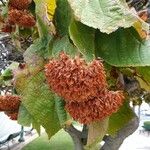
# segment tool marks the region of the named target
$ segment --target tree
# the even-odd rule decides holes
[[[149,50],[150,42],[148,37],[149,33],[149,25],[144,21],[148,21],[148,14],[146,10],[140,11],[136,1],[128,2],[129,6],[124,0],[115,1],[101,0],[97,1],[73,0],[44,0],[10,0],[5,3],[3,2],[1,17],[1,31],[9,33],[12,39],[12,44],[16,47],[15,51],[23,56],[24,62],[16,65],[15,60],[1,76],[0,80],[1,87],[9,82],[13,86],[12,95],[0,96],[0,111],[4,111],[12,119],[17,119],[20,124],[26,126],[32,125],[40,135],[40,128],[42,125],[50,138],[62,128],[63,128],[70,134],[74,141],[76,150],[89,149],[97,149],[97,143],[104,139],[105,143],[100,149],[106,150],[108,149],[115,150],[119,148],[125,138],[135,131],[138,126],[138,119],[129,105],[130,101],[137,100],[143,96],[145,91],[148,90],[150,82],[149,71],[150,62],[149,58],[150,54]],[[78,131],[73,125],[75,120],[84,126],[82,132]],[[145,5],[147,1],[143,1],[139,4]],[[135,6],[136,10],[131,7]]]

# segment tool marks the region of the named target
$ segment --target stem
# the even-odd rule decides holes
[[[78,131],[73,125],[70,125],[69,127],[64,130],[69,133],[69,134],[72,138],[74,143],[75,149],[76,150],[84,150],[82,140],[81,141],[82,137],[82,132]]]

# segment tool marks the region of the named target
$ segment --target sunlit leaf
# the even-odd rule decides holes
[[[141,21],[136,13],[131,9],[129,9],[125,0],[112,0],[114,1],[106,0],[92,0],[88,1],[82,0],[68,0],[76,18],[78,20],[84,24],[88,26],[92,27],[96,29],[99,29],[100,31],[108,34],[113,32],[117,30],[117,29],[121,27],[126,28],[133,26],[134,23],[138,21],[142,22]]]

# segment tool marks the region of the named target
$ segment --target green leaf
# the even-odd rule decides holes
[[[97,56],[98,56],[104,59],[105,61],[111,65],[120,67],[124,67],[135,66],[133,67],[140,66],[149,66],[150,64],[150,40],[141,40],[141,39],[138,34],[134,29],[135,28],[121,29],[123,28],[119,29],[115,32],[109,35],[105,34],[106,33],[97,32],[96,37],[96,50]]]
[[[34,0],[34,1],[36,5],[36,11],[37,25],[39,34],[39,38],[35,40],[33,44],[29,47],[29,51],[31,50],[37,52],[37,54],[39,54],[44,57],[47,58],[47,56],[51,55],[50,46],[50,42],[52,41],[53,37],[52,33],[51,35],[51,30],[49,24],[48,18],[45,16],[47,16],[47,12],[46,8],[47,4],[48,1],[42,2],[44,1],[38,0]]]
[[[40,68],[43,68],[44,64],[44,58],[39,55],[33,51],[35,51],[34,48],[39,45],[34,44],[36,45],[33,44],[32,46],[25,51],[23,55],[25,63],[27,63],[25,64],[29,66],[27,67],[31,66],[31,68],[35,67],[38,68],[36,67]],[[40,44],[41,47],[39,48],[38,46],[37,49],[38,47],[41,51],[42,47]]]
[[[26,108],[25,108],[22,104],[19,109],[18,122],[18,123],[23,125],[24,126],[31,126],[32,120],[33,117],[30,115]]]
[[[39,72],[41,73],[36,73],[35,75],[27,76],[25,81],[24,82],[25,87],[22,90],[24,91],[20,92],[22,95],[22,104],[26,109],[34,120],[34,124],[33,122],[31,123],[35,125],[34,126],[39,126],[39,124],[44,127],[49,137],[49,138],[55,134],[61,127],[59,120],[60,117],[61,119],[61,124],[63,119],[65,122],[65,118],[62,119],[60,116],[62,115],[57,113],[61,113],[62,111],[63,106],[57,104],[56,106],[55,102],[55,98],[54,94],[50,91],[48,86],[44,83],[45,81],[45,77],[43,72]],[[59,109],[60,106],[61,111],[58,111]],[[63,112],[63,116],[64,114],[66,112]],[[56,109],[57,107],[57,111]]]
[[[51,56],[51,51],[50,44],[52,41],[53,37],[51,36],[46,36],[48,37],[44,37],[36,39],[32,45],[26,50],[30,51],[35,52],[41,56],[45,58],[49,57],[50,54]]]
[[[1,87],[4,83],[3,77],[1,75],[0,77],[0,85]]]
[[[44,127],[46,131],[49,136],[50,137],[56,133],[60,128],[58,117],[54,110],[55,108],[54,96],[50,91],[46,84],[43,83],[45,79],[44,80],[44,75],[43,73],[39,73],[39,74],[35,76],[28,79],[28,84],[25,90],[24,91],[22,102],[23,104],[30,113],[35,119],[37,121]]]
[[[67,0],[57,0],[57,6],[55,14],[55,25],[57,29],[58,34],[61,36],[69,35],[68,34],[68,30],[71,19],[71,9],[69,5]]]
[[[137,67],[136,69],[136,73],[140,75],[144,80],[150,83],[150,67]]]
[[[108,134],[112,135],[112,136],[116,134],[117,130],[118,131],[126,125],[135,115],[135,114],[132,110],[129,105],[129,102],[126,100],[123,105],[122,105],[118,111],[118,112],[115,113],[111,115],[109,119],[109,123]]]
[[[56,56],[57,57],[61,51],[63,51],[67,53],[71,56],[75,56],[76,52],[77,54],[77,49],[69,40],[68,36],[65,36],[61,38],[58,38],[54,41],[52,51],[52,56],[55,57]]]
[[[19,108],[18,123],[24,126],[30,127],[32,125],[33,128],[36,129],[36,130],[40,136],[40,125],[41,127],[40,123],[37,122],[34,118],[35,117],[32,117],[28,110],[21,104],[20,108]]]
[[[70,35],[70,37],[75,45],[76,45],[79,50],[88,61],[93,59],[95,54],[95,42],[94,44],[95,36],[95,31],[94,29],[84,25],[81,23],[74,20],[72,20],[69,31]]]
[[[88,133],[88,139],[87,144],[85,148],[86,150],[98,150],[99,148],[97,149],[97,145],[101,140],[102,142],[102,140],[104,136],[107,132],[108,125],[109,121],[109,118],[106,118],[98,122],[94,122],[89,125],[88,128],[89,126]]]
[[[59,121],[61,125],[65,125],[64,124],[68,119],[67,113],[66,112],[64,108],[65,108],[65,102],[61,99],[63,98],[61,98],[56,95],[55,96],[55,108],[58,115]]]
[[[44,20],[45,16],[44,16],[46,12],[46,10],[42,8],[45,8],[44,2],[43,4],[42,1],[38,0],[35,0],[36,7],[36,11],[37,25],[39,34],[39,38],[33,41],[35,42],[28,48],[28,51],[32,51],[35,52],[41,56],[47,58],[50,54],[51,56],[50,42],[52,41],[53,37],[50,33],[50,31],[49,27],[48,22],[47,22]]]
[[[93,0],[89,1],[81,0],[68,0],[72,9],[73,9],[76,19],[86,25],[100,30],[100,31],[108,34],[113,32],[117,30],[120,27],[127,28],[133,26],[135,22],[139,21],[142,22],[142,20],[136,14],[136,12],[128,8],[127,3],[126,4],[125,0]],[[148,29],[148,23],[147,25],[146,30]],[[145,24],[144,21],[143,24]]]
[[[2,73],[1,78],[2,76],[3,80],[7,81],[5,80],[9,80],[12,79],[13,75],[12,70],[8,68]]]
[[[136,70],[136,74],[139,76],[135,76],[138,81],[139,81],[141,88],[146,89],[144,90],[150,91],[150,67],[137,67]]]
[[[37,21],[37,23],[39,34],[41,38],[47,36],[49,33],[49,28],[46,16],[47,15],[46,12],[47,14],[46,9],[46,2],[44,2],[40,0],[34,0],[36,8],[35,6],[35,9]]]
[[[3,18],[6,18],[8,14],[9,6],[8,4],[10,3],[7,1],[5,6],[1,7],[2,8],[1,15]]]
[[[45,23],[44,22],[40,16],[39,17],[38,13],[36,13],[37,15],[36,14],[37,18],[37,21],[38,31],[41,38],[46,37],[49,35],[49,31],[48,28],[49,28],[47,24]]]

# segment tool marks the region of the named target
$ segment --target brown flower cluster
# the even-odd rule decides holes
[[[10,112],[5,112],[6,115],[12,120],[17,120],[18,116],[18,112],[12,111]]]
[[[108,116],[117,111],[122,104],[124,99],[123,92],[119,91],[113,92],[115,91],[109,91],[106,79],[106,74],[102,62],[98,60],[94,60],[90,63],[86,63],[82,58],[77,57],[73,59],[69,57],[69,56],[62,52],[60,55],[59,59],[52,59],[45,67],[45,72],[47,80],[48,83],[51,89],[60,96],[63,97],[66,102],[66,106],[65,107],[66,109],[73,118],[81,123],[85,124],[89,124],[90,122],[97,121],[103,119]]]
[[[31,3],[33,1],[31,0],[10,0],[9,3],[9,5],[15,8],[20,10],[25,9],[27,9]]]
[[[82,59],[78,57],[74,59],[70,58],[65,53],[61,53],[60,55],[60,59],[56,59],[50,60],[50,61],[45,67],[45,72],[47,79],[47,81],[51,89],[66,100],[67,101],[86,101],[94,96],[98,94],[98,93],[102,88],[107,87],[105,73],[103,65],[99,60],[95,60],[92,62],[88,64]]]
[[[8,20],[11,24],[18,24],[20,26],[26,27],[30,27],[34,26],[36,22],[32,14],[31,14],[26,10],[20,10],[14,9],[10,9],[9,13],[8,14],[9,17]]]
[[[99,97],[95,97],[85,102],[80,103],[76,102],[70,102],[66,103],[66,109],[73,118],[74,119],[80,122],[80,123],[87,124],[91,123],[91,122],[100,120],[105,118],[106,117],[111,115],[112,113],[117,112],[118,108],[122,105],[124,97],[122,92],[119,91],[115,92],[111,91],[107,91],[107,92],[99,95]]]
[[[10,33],[14,31],[12,30],[16,29],[12,27],[9,23],[5,23],[2,27],[1,31],[6,33]]]
[[[0,111],[15,111],[19,109],[20,103],[20,97],[18,96],[10,95],[6,95],[4,96],[0,96]]]
[[[17,26],[25,27],[30,28],[28,27],[33,27],[36,23],[35,17],[27,10],[28,7],[32,1],[33,0],[10,0],[9,3],[8,15],[6,19],[5,18],[3,26],[1,30],[4,32],[6,32],[10,33],[15,31],[15,24],[19,25]]]

